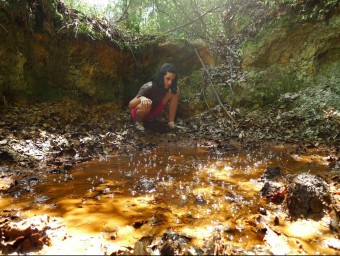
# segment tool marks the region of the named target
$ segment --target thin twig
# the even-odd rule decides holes
[[[7,29],[0,23],[0,26],[8,33],[9,33]]]
[[[231,61],[229,60],[231,59],[228,59],[230,70],[230,76],[232,80],[233,69],[233,66]],[[235,95],[230,81],[228,83],[231,91],[232,93],[233,99],[235,99]]]
[[[207,101],[205,94],[205,87],[204,89],[205,85],[203,85],[202,92],[203,97],[207,107],[209,111],[213,114],[216,119],[220,118],[213,112],[213,111],[210,107]]]
[[[227,115],[234,125],[237,125],[237,123],[233,117],[231,115],[226,109],[223,104],[216,90],[215,89],[214,84],[212,83],[210,74],[204,63],[199,54],[196,48],[195,51],[195,52],[199,59],[206,73],[207,73],[209,82],[213,90],[214,94],[216,97],[219,104],[225,113]]]
[[[217,7],[216,7],[209,10],[205,12],[193,20],[190,21],[186,23],[171,29],[165,32],[165,34],[167,34],[176,30],[180,28],[182,28],[192,24],[206,15],[211,12],[217,10],[215,9],[219,9],[221,6]]]
[[[125,19],[126,19],[126,15],[127,15],[129,9],[132,2],[132,0],[130,0],[125,9],[122,15],[115,21],[113,22],[116,23],[117,23]]]

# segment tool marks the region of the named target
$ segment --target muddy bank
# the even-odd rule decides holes
[[[253,120],[240,113],[235,113],[234,117],[238,124],[234,125],[228,119],[216,119],[209,111],[192,117],[184,116],[178,117],[177,123],[185,128],[181,130],[168,130],[166,126],[166,111],[157,119],[151,123],[145,123],[147,131],[142,134],[136,130],[125,105],[122,107],[120,103],[112,103],[97,105],[87,105],[74,101],[65,101],[57,103],[19,104],[2,108],[1,112],[0,129],[0,158],[3,165],[20,167],[34,170],[41,169],[48,171],[68,171],[74,164],[90,160],[95,158],[104,159],[115,150],[142,149],[160,144],[172,144],[193,147],[206,147],[229,150],[251,147],[267,142],[289,144],[292,152],[303,152],[308,150],[319,149],[328,153],[330,166],[339,168],[338,158],[339,150],[338,145],[330,145],[319,141],[315,142],[302,138],[296,138],[282,135],[277,128],[267,127],[261,127],[260,118],[257,123],[254,116]]]

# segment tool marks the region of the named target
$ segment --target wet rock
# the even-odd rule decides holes
[[[176,242],[180,244],[189,244],[192,239],[192,238],[185,235],[182,235],[175,232],[169,232],[171,231],[167,232],[163,235],[163,240],[168,241]]]
[[[260,196],[265,196],[267,200],[278,204],[282,203],[284,199],[285,195],[285,188],[284,184],[280,181],[282,177],[281,168],[278,166],[274,167],[267,167],[264,172],[259,179],[259,182],[264,184],[260,192]]]
[[[262,175],[260,179],[262,181],[271,180],[279,178],[282,176],[281,172],[281,168],[278,166],[274,167],[267,167]]]
[[[140,220],[142,221],[137,221],[132,224],[132,226],[136,229],[137,229],[141,228],[144,224],[148,223],[148,220]]]
[[[330,201],[330,197],[328,193],[327,184],[324,179],[319,176],[314,175],[306,173],[304,173],[295,177],[293,181],[288,185],[287,192],[287,198],[286,202],[289,213],[293,218],[302,217],[322,217],[329,207]]]
[[[0,147],[0,160],[6,162],[14,162],[14,158],[15,160],[13,153],[6,150],[7,149],[1,149]]]
[[[206,204],[206,200],[201,196],[199,195],[197,196],[196,196],[195,200],[195,204],[199,205],[203,205]]]
[[[150,224],[151,226],[160,225],[162,223],[166,223],[168,220],[166,216],[166,215],[160,213],[156,213],[150,218],[149,222],[150,220]]]
[[[160,249],[161,255],[175,255],[175,250],[173,246],[169,243],[165,243],[165,245],[164,243]]]
[[[73,164],[71,163],[65,163],[63,166],[63,168],[65,171],[69,171],[73,166]]]
[[[259,213],[262,215],[267,215],[267,210],[265,208],[261,207],[259,209]]]
[[[270,181],[267,181],[264,185],[260,191],[261,196],[265,196],[267,200],[278,204],[282,203],[285,197],[285,193],[286,193],[284,185],[282,183]]]

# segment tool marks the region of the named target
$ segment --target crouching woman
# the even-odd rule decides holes
[[[169,107],[168,124],[170,128],[176,128],[175,123],[174,123],[178,105],[179,99],[179,90],[177,86],[178,75],[175,67],[171,64],[165,63],[157,73],[153,76],[151,80],[142,86],[139,91],[135,98],[130,101],[128,106],[132,117],[136,123],[136,128],[141,131],[145,130],[143,122],[152,120],[158,116],[164,109],[167,103],[169,102]]]

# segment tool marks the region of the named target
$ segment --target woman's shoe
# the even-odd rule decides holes
[[[140,131],[145,131],[145,129],[142,123],[136,122],[135,127]]]

